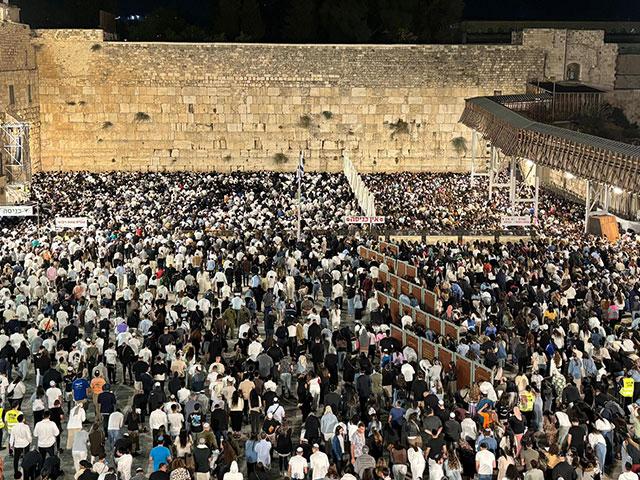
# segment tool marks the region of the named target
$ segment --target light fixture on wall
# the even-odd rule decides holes
[[[623,189],[622,189],[619,187],[614,187],[612,190],[614,194],[619,195],[623,193]]]
[[[575,178],[575,177],[572,173],[568,172],[566,172],[565,171],[564,176],[566,179],[571,180]]]

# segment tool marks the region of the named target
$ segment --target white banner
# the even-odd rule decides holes
[[[348,224],[381,224],[385,223],[385,216],[346,216],[344,221]]]
[[[66,229],[83,228],[87,228],[88,224],[88,217],[55,217],[55,225],[56,229]]]
[[[531,226],[531,216],[501,216],[501,227],[516,226]]]
[[[27,205],[15,205],[13,206],[0,206],[0,217],[16,217],[33,216],[33,206]]]

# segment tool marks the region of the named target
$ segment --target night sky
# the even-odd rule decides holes
[[[640,21],[640,1],[636,0],[465,0],[464,19],[503,20],[631,20]],[[138,13],[145,13],[162,5],[170,6],[176,4],[176,0],[119,0],[121,14]],[[187,10],[188,4],[193,4],[193,10],[195,14],[202,9],[203,0],[180,0],[181,10]],[[263,0],[264,5],[280,0]]]

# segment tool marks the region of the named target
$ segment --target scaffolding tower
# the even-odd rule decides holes
[[[12,119],[4,123],[0,123],[0,139],[1,143],[0,168],[0,175],[6,175],[8,184],[15,183],[26,183],[30,181],[31,175],[29,148],[29,124]]]

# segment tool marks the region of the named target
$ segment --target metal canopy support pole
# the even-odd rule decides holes
[[[474,186],[475,176],[476,151],[477,141],[477,132],[474,128],[472,131],[471,154],[471,176],[470,183],[472,187]]]
[[[611,186],[607,185],[603,185],[603,197],[604,195],[603,204],[603,210],[608,214],[609,210],[611,199],[611,195],[612,191]]]
[[[510,165],[509,196],[512,210],[512,214],[515,210],[516,204],[516,156],[511,156]]]
[[[591,184],[590,180],[586,180],[586,187],[585,210],[584,233],[587,234],[588,230],[588,222],[590,214],[591,192]]]
[[[490,150],[490,154],[489,177],[489,200],[492,199],[494,179],[495,161],[496,152],[493,144],[491,144]]]
[[[536,167],[534,182],[535,186],[534,201],[533,209],[534,207],[534,219],[536,224],[537,224],[539,208],[539,188],[540,180],[538,174],[538,168]]]

